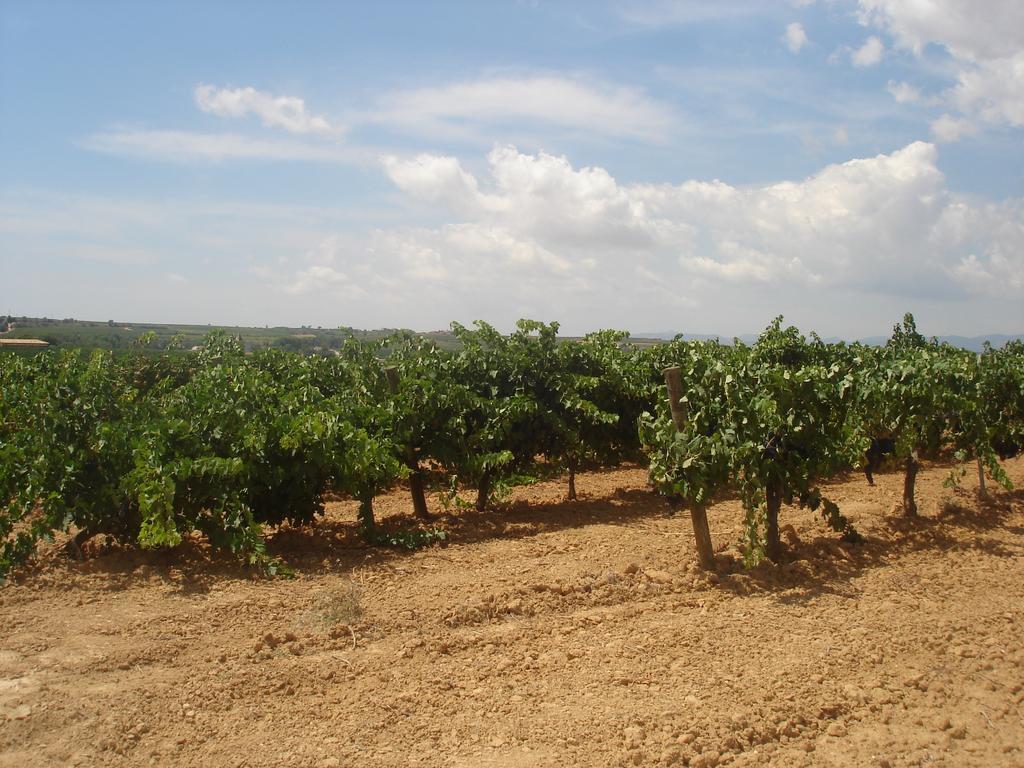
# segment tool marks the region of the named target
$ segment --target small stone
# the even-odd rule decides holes
[[[845,698],[858,703],[863,703],[865,699],[864,691],[854,684],[849,683],[843,686],[843,693]]]
[[[541,655],[540,660],[543,664],[554,666],[563,666],[567,664],[569,660],[568,656],[564,651],[558,650],[552,650]]]
[[[906,676],[902,681],[904,686],[910,688],[917,688],[924,678],[924,673],[916,673]]]
[[[892,697],[890,693],[881,687],[874,687],[871,692],[871,699],[878,704],[886,704],[891,703]]]
[[[669,766],[678,764],[681,760],[681,750],[677,747],[670,747],[663,750],[660,757],[661,763],[664,765]]]
[[[637,573],[640,569],[638,564],[634,563],[628,563],[623,570],[625,574],[630,575]]]
[[[645,735],[643,729],[638,726],[631,726],[623,729],[623,737],[626,747],[639,747],[644,741]]]
[[[846,736],[848,732],[846,726],[841,722],[837,721],[830,724],[826,731],[829,736],[840,738]]]
[[[645,570],[644,575],[651,581],[658,584],[671,584],[673,577],[669,572],[662,570]]]

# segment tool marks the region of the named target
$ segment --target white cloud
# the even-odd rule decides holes
[[[476,179],[462,168],[457,158],[451,157],[422,154],[410,160],[401,160],[394,156],[385,156],[382,160],[386,173],[399,188],[413,196],[431,203],[439,203],[455,210],[474,210],[479,207],[500,206],[502,201],[486,197],[480,193]]]
[[[638,89],[566,77],[537,76],[485,78],[440,86],[393,92],[380,97],[374,109],[350,113],[351,124],[424,138],[461,139],[492,143],[495,131],[559,130],[570,137],[587,136],[664,143],[679,126],[679,116],[669,107],[650,98]],[[224,90],[205,84],[195,88],[195,102],[201,110],[219,116],[237,118],[252,114],[259,116],[265,126],[280,127],[298,136],[293,139],[264,138],[243,134],[118,127],[88,136],[79,143],[90,150],[106,153],[181,162],[253,158],[375,164],[379,152],[367,147],[349,147],[324,139],[340,133],[340,127],[308,112],[302,98],[273,96],[250,87]]]
[[[109,154],[177,161],[205,160],[210,161],[244,158],[279,160],[304,160],[334,162],[352,162],[360,160],[361,152],[338,147],[287,140],[259,139],[232,133],[206,133],[166,130],[117,130],[92,134],[80,143],[88,149]]]
[[[873,66],[879,63],[884,55],[885,49],[884,45],[880,39],[876,36],[870,36],[860,48],[852,52],[851,56],[851,60],[854,65],[858,67],[868,67]]]
[[[556,127],[600,136],[657,141],[664,141],[679,120],[670,108],[648,97],[639,89],[556,76],[494,77],[391,93],[382,98],[377,109],[360,117],[360,121],[385,125],[389,130],[444,137],[479,138],[479,127],[524,122]]]
[[[954,72],[954,85],[940,93],[923,99],[912,86],[901,84],[889,90],[899,100],[942,104],[949,112],[959,112],[960,127],[954,127],[955,116],[943,116],[932,129],[938,136],[953,140],[970,132],[962,128],[970,123],[974,130],[984,124],[1024,127],[1024,4],[1017,0],[989,0],[983,4],[968,0],[931,0],[927,2],[908,2],[904,0],[858,0],[860,20],[864,24],[884,30],[893,37],[896,46],[923,57],[929,44],[941,45],[949,54]]]
[[[91,292],[60,293],[75,316],[102,317],[113,285],[124,298],[122,315],[161,321],[180,321],[182,311],[217,322],[346,324],[361,327],[405,326],[426,329],[483,318],[506,327],[519,316],[562,319],[578,331],[599,327],[737,333],[759,328],[776,314],[825,333],[878,333],[909,309],[934,332],[1019,332],[1024,293],[1024,198],[988,204],[950,192],[938,168],[935,145],[917,142],[891,153],[826,166],[806,178],[741,188],[718,180],[655,184],[622,183],[602,167],[574,167],[566,158],[502,146],[489,153],[486,171],[472,173],[456,158],[389,158],[384,170],[427,223],[412,228],[374,219],[377,230],[366,232],[366,220],[327,209],[196,201],[85,199],[15,193],[0,196],[0,252],[15,253],[12,278],[26,287],[26,306],[49,307],[54,285],[17,272],[29,263],[60,274],[74,274],[74,258],[112,261]],[[169,299],[176,273],[191,279]],[[89,242],[89,248],[68,248],[74,237]],[[249,297],[239,305],[223,299],[235,294]]]
[[[818,297],[852,292],[867,296],[982,296],[1024,299],[1024,200],[982,206],[949,192],[936,165],[937,147],[919,141],[894,152],[827,166],[809,178],[744,189],[720,181],[622,185],[603,168],[574,168],[566,158],[541,153],[524,154],[509,146],[496,147],[488,156],[489,172],[477,178],[452,157],[387,158],[384,169],[397,186],[413,199],[436,207],[449,221],[438,226],[379,231],[364,239],[326,239],[322,248],[273,268],[267,280],[293,293],[334,292],[350,298],[360,291],[378,301],[458,307],[492,318],[496,313],[529,314],[528,307],[557,308],[560,316],[575,306],[602,307],[611,316],[668,307],[705,306],[726,291],[812,291]]]
[[[790,51],[795,54],[799,52],[809,41],[805,30],[800,22],[794,22],[787,25],[783,39]]]
[[[781,277],[787,275],[801,282],[814,284],[822,282],[822,276],[807,270],[799,258],[788,258],[761,251],[734,241],[722,240],[719,244],[719,253],[726,258],[718,259],[706,256],[697,256],[685,255],[680,258],[680,264],[690,271],[732,282],[741,282],[752,281],[762,283],[775,282]]]
[[[908,83],[904,82],[889,81],[886,88],[889,92],[898,103],[904,103],[917,104],[922,103],[923,99],[922,95],[917,88]]]
[[[969,120],[962,118],[957,118],[947,114],[943,114],[931,123],[931,131],[937,140],[943,142],[954,142],[965,136],[971,135],[977,132],[977,126]]]
[[[426,155],[386,158],[383,170],[409,200],[436,218],[434,224],[308,235],[305,246],[257,260],[253,272],[269,305],[298,307],[305,318],[317,306],[332,321],[363,326],[402,324],[425,329],[481,318],[505,327],[521,316],[571,321],[567,328],[630,327],[635,329],[742,332],[757,327],[782,310],[794,321],[832,333],[838,316],[844,326],[876,334],[909,309],[920,317],[957,318],[935,332],[1011,330],[1019,326],[1024,268],[1024,200],[987,205],[950,193],[936,165],[936,146],[918,142],[891,153],[827,166],[807,178],[742,188],[715,180],[660,184],[622,184],[603,167],[574,167],[566,158],[499,145],[488,155],[486,171],[471,173],[458,158]],[[798,308],[818,307],[801,321]]]
[[[975,67],[966,67],[959,72],[957,85],[946,94],[950,102],[964,114],[977,117],[988,123],[1024,127],[1024,49],[1015,56],[980,62]]]
[[[242,88],[220,88],[207,84],[200,84],[194,90],[195,103],[202,111],[222,117],[238,118],[253,114],[260,118],[265,126],[284,128],[288,132],[300,134],[329,134],[338,132],[338,128],[334,127],[322,116],[313,115],[308,112],[303,99],[291,96],[277,96],[248,87]]]
[[[1024,35],[1024,6],[1017,0],[986,0],[982,5],[975,0],[931,0],[914,2],[906,0],[858,0],[861,21],[866,24],[883,28],[895,37],[900,47],[921,53],[926,45],[933,42],[943,45],[958,57],[978,59],[1007,57],[1019,53]]]
[[[345,270],[346,252],[349,246],[340,236],[331,235],[303,254],[297,269],[289,276],[280,276],[266,267],[257,267],[255,271],[258,275],[277,283],[279,288],[285,293],[295,296],[316,292],[328,291],[349,299],[366,297],[366,292],[363,287],[354,282]]]
[[[352,288],[348,277],[345,273],[327,265],[311,265],[297,272],[291,281],[283,286],[285,292],[293,295],[306,293],[313,290],[328,288]]]
[[[1024,258],[1021,254],[1024,241],[1024,200],[1018,199],[975,206],[962,201],[948,205],[935,229],[934,241],[951,244],[958,250],[965,253],[949,271],[955,277],[962,280],[976,292],[985,295],[1014,299],[1024,296]]]

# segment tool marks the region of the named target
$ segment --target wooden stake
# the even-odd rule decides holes
[[[715,571],[715,564],[713,546],[706,511],[705,505],[692,505],[690,510],[695,539],[699,565],[704,570]],[[681,370],[678,366],[664,369],[663,373],[668,394],[670,410],[677,431],[684,432],[687,412],[685,405],[681,402],[682,392]]]
[[[397,367],[386,367],[384,370],[388,384],[390,393],[393,394],[397,394],[399,387],[399,373]]]
[[[977,467],[979,482],[979,496],[983,499],[987,498],[986,481],[982,459],[981,459],[980,452],[977,458]],[[979,375],[983,360],[983,356],[979,353],[977,357],[977,361],[979,369]]]
[[[678,431],[684,431],[687,412],[686,406],[681,403],[682,393],[681,370],[678,366],[664,369],[663,374],[667,389],[670,409],[673,421]]]

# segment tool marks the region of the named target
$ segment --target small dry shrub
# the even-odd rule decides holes
[[[356,625],[363,617],[363,608],[361,603],[362,591],[356,582],[349,580],[337,587],[322,591],[314,597],[312,609],[306,614],[304,623],[319,631],[325,631],[337,625]]]

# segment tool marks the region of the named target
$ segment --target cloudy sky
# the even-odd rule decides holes
[[[519,316],[558,321],[571,334],[604,327],[733,335],[757,331],[778,314],[808,330],[847,337],[885,333],[908,310],[928,334],[1024,333],[1024,4],[1018,0],[767,0],[571,2],[149,2],[0,0],[0,313],[137,321],[231,324],[438,328],[482,318],[506,329]]]

